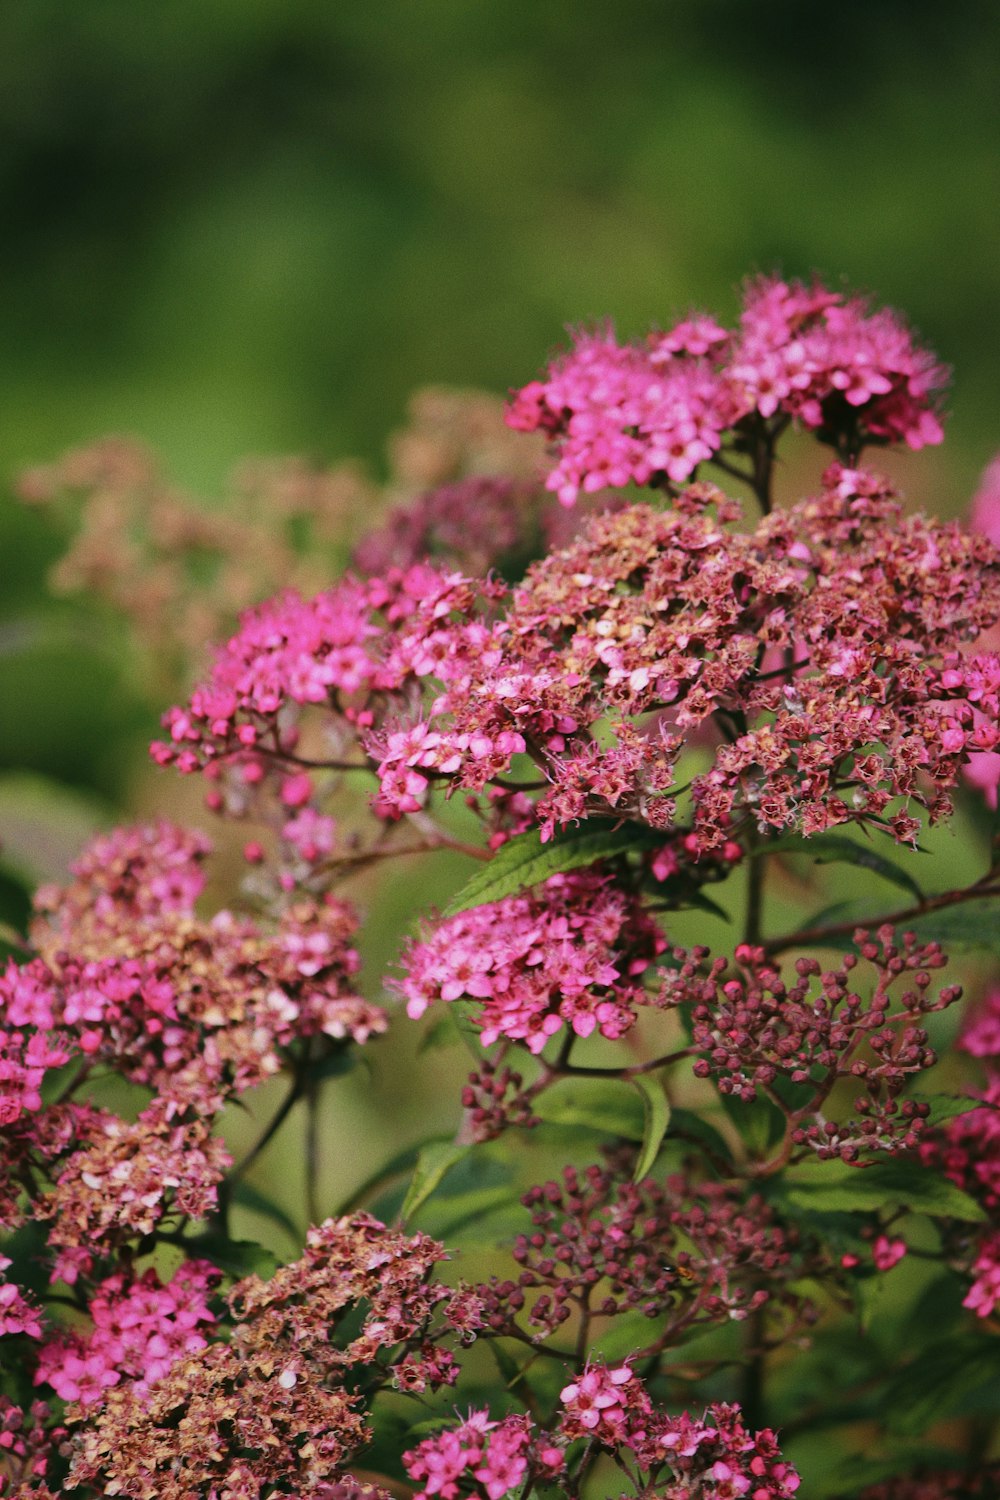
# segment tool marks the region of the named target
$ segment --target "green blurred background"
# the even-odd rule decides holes
[[[753,269],[840,279],[904,310],[956,373],[947,453],[908,460],[917,491],[958,510],[997,443],[1000,7],[992,0],[842,0],[833,7],[788,0],[380,0],[364,6],[310,0],[21,0],[0,8],[0,279],[0,472],[5,477],[106,432],[138,433],[164,454],[171,474],[211,495],[241,455],[300,451],[325,461],[359,453],[375,466],[414,386],[442,382],[503,390],[532,376],[569,324],[610,315],[630,334],[698,305],[731,316],[740,279]],[[150,711],[122,690],[116,652],[93,621],[45,602],[42,578],[60,543],[50,524],[5,502],[0,525],[0,768],[31,767],[115,798],[123,763],[146,732]]]

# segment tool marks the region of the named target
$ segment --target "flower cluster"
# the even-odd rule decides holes
[[[253,1275],[235,1284],[225,1296],[234,1322],[229,1343],[212,1342],[178,1358],[144,1389],[129,1381],[108,1386],[101,1407],[81,1431],[66,1488],[84,1485],[145,1500],[178,1500],[195,1493],[215,1493],[242,1500],[268,1493],[320,1497],[320,1485],[337,1482],[343,1461],[367,1439],[359,1392],[346,1382],[368,1366],[381,1382],[388,1372],[375,1366],[379,1356],[397,1356],[423,1342],[433,1311],[449,1294],[428,1279],[445,1252],[429,1238],[390,1231],[367,1215],[329,1221],[310,1230],[303,1257],[279,1269],[269,1282]]]
[[[491,569],[531,550],[532,532],[537,532],[540,494],[535,486],[500,477],[477,476],[429,491],[414,502],[393,508],[380,527],[365,536],[354,552],[354,566],[365,575],[384,575],[394,569],[406,569],[431,559],[474,576],[487,574]]]
[[[41,1339],[42,1327],[38,1308],[33,1298],[25,1296],[19,1286],[5,1280],[5,1273],[13,1263],[10,1258],[0,1254],[0,1336],[22,1334],[33,1339]]]
[[[532,1109],[532,1088],[525,1089],[523,1075],[506,1066],[498,1067],[486,1059],[470,1074],[462,1091],[461,1102],[467,1114],[468,1127],[474,1141],[492,1140],[511,1127],[529,1128],[540,1123]]]
[[[198,864],[208,850],[204,840],[163,824],[154,827],[120,830],[89,847],[75,867],[76,881],[64,890],[46,888],[40,903],[46,919],[37,921],[32,932],[42,958],[6,977],[12,1004],[36,1026],[66,1027],[85,1056],[110,1061],[125,1077],[214,1114],[230,1091],[240,1092],[281,1070],[286,1048],[299,1039],[321,1035],[332,1043],[362,1042],[385,1028],[385,1015],[354,992],[359,959],[352,944],[357,922],[351,907],[336,898],[307,899],[285,906],[273,931],[225,911],[208,920],[197,917],[192,906],[204,880]]]
[[[42,1106],[40,1087],[46,1072],[60,1067],[70,1059],[73,1049],[67,1040],[50,1036],[44,1033],[0,1030],[0,1126],[6,1127],[13,1124],[26,1112],[37,1112]],[[6,984],[15,990],[18,986],[17,971],[12,964],[7,971]]]
[[[221,1278],[221,1273],[206,1261],[186,1261],[164,1285],[152,1268],[131,1283],[122,1271],[102,1281],[86,1309],[94,1327],[86,1338],[76,1333],[55,1338],[41,1347],[35,1381],[48,1383],[64,1401],[79,1403],[85,1409],[102,1403],[104,1390],[126,1378],[139,1398],[184,1355],[206,1347],[207,1340],[201,1326],[217,1322],[207,1303],[207,1296]]]
[[[89,1139],[77,1140],[58,1170],[54,1187],[35,1200],[34,1216],[50,1221],[49,1241],[56,1253],[54,1274],[70,1282],[93,1267],[95,1256],[110,1255],[132,1241],[165,1227],[168,1220],[178,1223],[205,1218],[217,1207],[218,1185],[233,1162],[222,1140],[211,1134],[209,1123],[194,1113],[178,1119],[173,1102],[159,1097],[131,1123],[110,1114],[90,1123]]]
[[[479,907],[442,921],[423,939],[411,944],[403,955],[405,975],[399,986],[411,1017],[418,1018],[433,1001],[475,1000],[482,1003],[476,1023],[487,1047],[502,1037],[522,1042],[534,1053],[540,1052],[550,1038],[567,1026],[579,1037],[596,1032],[613,1040],[625,1034],[635,1022],[637,1007],[647,1002],[641,976],[666,942],[636,898],[596,871],[553,876],[535,891]]]
[[[782,1225],[761,1197],[720,1182],[695,1183],[676,1173],[660,1183],[649,1177],[636,1184],[596,1164],[581,1173],[567,1166],[561,1180],[531,1188],[521,1201],[531,1214],[531,1231],[517,1235],[512,1254],[522,1269],[516,1281],[494,1279],[475,1288],[483,1304],[478,1318],[484,1330],[517,1332],[519,1311],[528,1306],[527,1322],[533,1338],[544,1338],[576,1316],[613,1317],[635,1308],[652,1320],[668,1315],[656,1335],[656,1348],[671,1347],[693,1324],[741,1320],[770,1300],[808,1318],[810,1311],[789,1285],[825,1260],[819,1247],[806,1244],[793,1226]]]
[[[628,1365],[610,1368],[602,1364],[590,1364],[562,1390],[557,1424],[552,1431],[537,1428],[528,1416],[510,1416],[497,1423],[486,1410],[473,1411],[457,1425],[447,1427],[403,1456],[409,1474],[421,1487],[416,1500],[455,1500],[467,1496],[496,1500],[527,1484],[553,1482],[565,1466],[565,1446],[580,1437],[611,1454],[631,1478],[634,1464],[647,1479],[649,1492],[679,1500],[792,1500],[800,1482],[795,1469],[781,1458],[774,1432],[767,1428],[752,1434],[744,1425],[739,1407],[713,1403],[700,1420],[683,1413],[676,1417],[654,1407],[642,1383]]]
[[[941,441],[943,434],[933,406],[946,374],[928,353],[916,347],[897,315],[887,311],[871,313],[864,302],[814,287],[764,278],[748,285],[739,331],[731,335],[708,318],[696,316],[639,343],[619,344],[610,328],[576,335],[572,351],[552,364],[544,380],[532,382],[515,394],[508,412],[509,424],[520,431],[542,431],[555,445],[559,460],[546,482],[566,507],[574,504],[579,493],[653,482],[660,476],[681,484],[703,463],[726,449],[737,451],[754,423],[797,420],[829,442],[844,441],[852,455],[866,442],[904,442],[913,449]]]
[[[793,1142],[810,1146],[821,1158],[835,1155],[852,1162],[864,1151],[914,1149],[927,1107],[897,1098],[914,1074],[930,1067],[937,1059],[928,1042],[925,1017],[954,1003],[962,994],[958,985],[931,992],[931,973],[947,962],[938,944],[919,944],[910,933],[897,944],[892,927],[872,936],[860,930],[855,936],[858,951],[846,954],[837,970],[825,971],[815,959],[802,957],[795,961],[796,982],[789,984],[763,948],[740,944],[735,953],[743,977],[726,978],[727,962],[718,959],[704,975],[705,950],[674,954],[677,969],[667,973],[661,998],[666,1006],[689,1002],[695,1076],[715,1079],[721,1092],[749,1101],[781,1079],[797,1088],[796,1103],[790,1114]],[[858,1119],[839,1124],[822,1118],[827,1099],[840,1078],[854,1081],[866,1091],[853,1102]],[[874,971],[874,982],[866,999],[852,985],[860,959]],[[902,982],[911,986],[897,996],[892,990]]]
[[[459,1495],[485,1495],[488,1500],[497,1500],[523,1485],[530,1467],[533,1477],[552,1480],[563,1466],[563,1452],[550,1441],[534,1439],[528,1417],[512,1415],[499,1422],[491,1420],[487,1411],[471,1411],[465,1420],[420,1443],[417,1448],[403,1454],[408,1475],[421,1486],[414,1500],[430,1500],[434,1495],[446,1500],[458,1500]]]
[[[0,1395],[0,1495],[7,1497],[35,1496],[40,1500],[54,1500],[54,1491],[45,1483],[58,1463],[60,1448],[67,1435],[65,1426],[53,1424],[50,1407],[42,1401],[33,1402],[27,1410],[13,1402],[6,1396]]]

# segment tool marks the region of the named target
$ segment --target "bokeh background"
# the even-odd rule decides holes
[[[441,382],[503,390],[532,377],[567,325],[611,316],[628,335],[698,305],[731,316],[740,280],[753,269],[841,279],[904,311],[955,372],[947,450],[911,459],[903,481],[947,510],[960,510],[998,440],[1000,229],[1000,8],[991,0],[843,0],[836,6],[803,6],[799,0],[502,0],[379,0],[367,5],[265,0],[24,0],[0,8],[0,478],[5,490],[0,526],[0,770],[36,770],[115,801],[150,722],[150,705],[124,680],[112,622],[46,599],[43,575],[62,544],[58,527],[8,500],[15,473],[107,432],[139,434],[163,455],[169,473],[213,500],[233,463],[247,454],[302,452],[324,462],[358,454],[377,470],[413,387]]]

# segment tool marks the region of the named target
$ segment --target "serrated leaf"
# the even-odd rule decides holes
[[[892,1381],[886,1393],[883,1409],[893,1430],[905,1434],[919,1434],[943,1416],[959,1413],[968,1399],[984,1388],[993,1388],[1000,1379],[1000,1341],[976,1334],[951,1338],[923,1350],[913,1363]]]
[[[979,950],[1000,954],[1000,903],[996,898],[980,898],[939,910],[917,913],[895,923],[896,933],[911,932],[922,942],[938,942],[951,953]],[[872,910],[872,902],[865,900],[854,900],[829,906],[809,919],[803,926],[810,931],[832,925],[843,925],[875,931],[887,920]],[[852,935],[848,933],[825,935],[818,933],[802,941],[801,946],[820,946],[843,950],[853,947]]]
[[[702,911],[717,917],[728,924],[731,919],[729,913],[716,902],[705,894],[703,890],[693,887],[678,899],[677,910],[693,909]]]
[[[646,1133],[644,1104],[639,1094],[621,1079],[576,1078],[559,1081],[534,1103],[534,1112],[545,1122],[552,1125],[591,1129],[609,1136],[619,1136],[632,1141],[643,1142]]]
[[[912,930],[923,942],[936,941],[951,952],[961,951],[984,950],[991,953],[1000,953],[1000,902],[995,898],[981,898],[909,919],[901,927],[908,931]]]
[[[914,1103],[929,1105],[929,1112],[924,1121],[925,1125],[932,1126],[940,1124],[984,1106],[983,1101],[966,1096],[942,1095],[927,1096],[915,1093],[906,1095],[906,1099]]]
[[[422,1035],[417,1048],[418,1056],[427,1052],[446,1048],[460,1041],[460,1035],[449,1005],[442,1014],[438,1015],[425,1030]]]
[[[672,1111],[668,1132],[669,1137],[693,1142],[703,1147],[709,1155],[721,1165],[729,1165],[732,1160],[731,1150],[723,1135],[716,1128],[694,1111],[683,1108],[677,1108]]]
[[[520,1220],[523,1215],[518,1196],[506,1188],[490,1187],[443,1200],[436,1198],[426,1211],[425,1228],[436,1238],[450,1242],[461,1235],[466,1246],[470,1239],[462,1233],[470,1225],[481,1226],[482,1234],[473,1237],[473,1243],[485,1243],[494,1249],[499,1236],[495,1231],[500,1210],[511,1210],[511,1221]]]
[[[240,1179],[233,1190],[232,1199],[234,1204],[265,1217],[278,1225],[286,1231],[296,1243],[301,1243],[302,1237],[301,1231],[291,1216],[281,1205],[276,1203],[252,1184],[244,1179]]]
[[[253,1241],[235,1240],[217,1231],[207,1231],[184,1242],[184,1248],[192,1258],[203,1258],[209,1260],[220,1269],[238,1280],[253,1274],[267,1281],[278,1268],[280,1262],[273,1252]]]
[[[979,1204],[948,1179],[916,1163],[895,1161],[863,1167],[852,1167],[842,1163],[818,1161],[793,1168],[785,1175],[783,1193],[789,1202],[814,1210],[849,1212],[872,1212],[894,1204],[931,1217],[949,1217],[968,1222],[983,1222],[988,1217]]]
[[[521,1364],[503,1347],[500,1339],[492,1339],[489,1343],[489,1347],[504,1383],[505,1389],[509,1391],[524,1378]]]
[[[859,844],[847,836],[833,833],[815,835],[811,837],[786,837],[763,844],[759,850],[761,854],[787,853],[808,856],[818,863],[846,863],[869,870],[913,895],[918,902],[924,899],[922,890],[914,878],[896,863],[869,846]]]
[[[644,1113],[644,1131],[642,1145],[633,1174],[633,1181],[638,1182],[646,1176],[656,1160],[670,1121],[670,1108],[661,1084],[655,1079],[646,1074],[634,1074],[629,1081],[641,1096]]]
[[[619,1363],[653,1342],[664,1323],[663,1314],[651,1319],[638,1309],[630,1309],[616,1314],[594,1339],[591,1348],[591,1356],[611,1364]]]
[[[627,823],[616,826],[605,820],[590,820],[579,828],[562,832],[543,845],[539,830],[531,830],[513,837],[474,875],[445,908],[444,916],[451,916],[480,905],[497,901],[538,884],[555,874],[587,866],[601,859],[610,859],[637,850],[655,847],[663,843],[664,835],[642,825]]]
[[[467,1155],[471,1148],[466,1144],[459,1144],[452,1140],[433,1142],[422,1147],[419,1152],[414,1171],[400,1214],[401,1220],[405,1223],[429,1197],[450,1169]]]

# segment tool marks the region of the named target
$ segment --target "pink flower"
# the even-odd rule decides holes
[[[907,1254],[908,1246],[902,1238],[889,1239],[885,1234],[880,1234],[874,1242],[872,1249],[872,1258],[877,1269],[884,1272],[891,1269]]]

